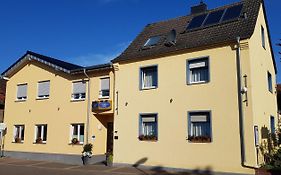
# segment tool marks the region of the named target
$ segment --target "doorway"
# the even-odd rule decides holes
[[[107,150],[106,148],[107,152],[112,152],[113,150],[113,122],[108,122],[107,125]]]

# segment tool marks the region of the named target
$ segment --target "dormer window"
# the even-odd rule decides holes
[[[150,37],[146,42],[144,45],[144,47],[154,46],[157,45],[160,39],[160,36],[153,36],[155,37]]]

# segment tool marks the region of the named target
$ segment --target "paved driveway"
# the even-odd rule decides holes
[[[101,164],[97,165],[89,165],[85,166],[71,165],[58,163],[39,161],[26,160],[9,158],[0,158],[0,175],[78,175],[76,174],[83,175],[196,175],[210,175],[213,173],[207,172],[191,172],[193,173],[187,172],[168,172],[163,170],[159,167],[152,170],[147,170],[138,168],[128,167],[108,167]]]

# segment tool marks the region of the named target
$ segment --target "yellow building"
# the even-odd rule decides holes
[[[244,0],[240,2],[207,11],[207,6],[203,3],[198,6],[192,7],[192,13],[189,15],[147,25],[144,29],[121,55],[113,60],[115,71],[116,91],[118,98],[114,119],[115,138],[114,143],[114,164],[139,164],[147,166],[168,167],[195,170],[209,170],[225,174],[229,173],[254,174],[254,169],[258,167],[263,161],[258,151],[261,140],[261,129],[266,128],[273,132],[277,121],[277,110],[275,85],[276,71],[265,12],[263,0]]]
[[[273,133],[277,124],[276,83],[276,67],[273,55],[263,0],[243,0],[237,3],[209,10],[204,2],[192,8],[190,15],[176,18],[147,25],[125,51],[110,64],[100,65],[85,68],[31,52],[29,51],[1,75],[9,79],[7,83],[5,118],[7,129],[5,140],[6,156],[62,161],[77,163],[81,154],[83,144],[93,143],[95,161],[104,160],[104,153],[113,149],[115,165],[129,165],[196,170],[204,170],[226,174],[254,174],[254,169],[259,167],[263,161],[259,148],[263,139],[261,131],[266,128]]]
[[[113,95],[113,72],[111,64],[99,65],[85,68],[28,51],[28,52],[2,74],[8,79],[7,84],[5,116],[4,122],[7,126],[7,132],[5,138],[5,156],[22,157],[30,159],[39,159],[57,161],[64,161],[70,163],[82,163],[80,158],[84,143],[93,143],[93,152],[97,161],[103,160],[107,149],[112,149],[113,111],[112,103]],[[101,109],[94,107],[95,101],[100,102]]]

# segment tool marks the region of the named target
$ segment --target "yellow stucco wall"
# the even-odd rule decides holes
[[[84,123],[86,128],[87,108],[87,93],[85,101],[71,102],[72,86],[72,82],[86,78],[82,75],[70,76],[61,72],[56,72],[51,68],[40,63],[33,61],[22,68],[10,78],[7,84],[6,104],[5,115],[6,117],[4,122],[7,124],[7,133],[5,137],[5,149],[8,151],[35,152],[46,153],[73,154],[81,154],[83,146],[81,145],[70,145],[70,125],[77,123]],[[112,110],[107,112],[107,115],[97,115],[91,112],[90,114],[89,141],[94,145],[93,150],[94,154],[104,154],[106,151],[106,130],[106,121],[112,121]],[[113,84],[112,72],[106,71],[97,73],[90,73],[91,81],[91,102],[98,99],[100,87],[100,78],[110,76],[111,80],[111,84]],[[49,99],[43,100],[36,100],[37,94],[37,82],[43,80],[50,80],[50,95]],[[34,144],[35,138],[35,124],[48,124],[47,139],[47,144]],[[14,125],[25,125],[25,134],[24,143],[13,143],[13,129]],[[17,84],[28,83],[27,100],[23,102],[16,102]],[[93,134],[97,137],[94,141],[90,138]],[[112,97],[113,91],[111,87],[111,92],[110,96]]]
[[[259,132],[261,129],[261,127],[266,126],[270,131],[270,116],[274,116],[275,120],[276,128],[278,123],[277,103],[276,94],[276,76],[272,59],[273,55],[271,54],[271,50],[270,46],[267,26],[265,21],[263,8],[261,7],[256,26],[254,33],[251,38],[249,44],[250,49],[249,50],[250,57],[251,83],[251,90],[250,88],[252,94],[251,105],[253,113],[254,119],[253,121],[255,125],[259,126]],[[268,89],[268,86],[267,71],[272,75],[273,90],[272,94]],[[261,30],[262,25],[265,31],[265,48],[262,47]],[[260,157],[258,162],[262,163],[262,157]],[[261,141],[261,132],[259,135]]]
[[[118,68],[115,74],[116,78],[116,91],[118,91],[118,116],[115,112],[115,135],[119,137],[114,143],[114,162],[118,163],[133,164],[145,158],[143,165],[195,169],[210,169],[214,171],[244,173],[254,174],[254,169],[245,168],[241,166],[238,105],[237,92],[236,61],[236,52],[234,44],[223,46],[216,46],[200,50],[190,50],[182,54],[151,59],[150,58],[140,61],[115,64]],[[256,152],[254,140],[254,125],[256,124],[260,126],[269,124],[269,114],[275,115],[277,110],[275,93],[272,94],[267,91],[267,69],[272,73],[274,88],[275,84],[275,76],[270,48],[267,40],[266,50],[262,49],[259,29],[261,23],[266,28],[262,10],[261,10],[253,37],[247,40],[241,40],[241,65],[242,85],[245,86],[243,75],[247,75],[248,93],[248,106],[243,102],[243,112],[245,151],[245,165],[257,167]],[[200,111],[203,110],[211,110],[212,137],[213,139],[212,143],[191,143],[186,140],[188,130],[187,111]],[[186,85],[186,60],[205,56],[209,56],[210,78],[210,82],[205,84],[191,85]],[[154,142],[141,141],[138,139],[139,129],[139,115],[142,113],[158,113],[158,141]],[[139,90],[139,68],[150,65],[158,65],[158,88],[150,90]],[[170,104],[170,99],[174,100]]]

